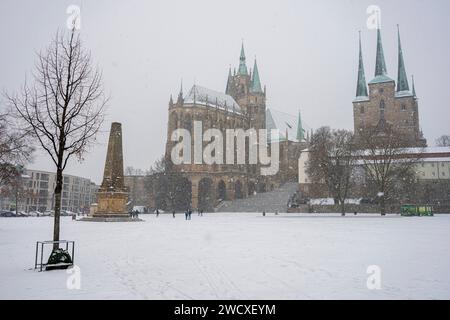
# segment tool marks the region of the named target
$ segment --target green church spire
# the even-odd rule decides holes
[[[381,35],[381,26],[378,26],[377,33],[377,47],[376,60],[375,77],[380,76],[385,76],[387,75],[387,71],[384,54]]]
[[[242,42],[240,57],[240,60],[238,72],[239,75],[248,75],[248,73],[246,63],[246,59],[244,50],[244,46]]]
[[[377,47],[376,58],[375,77],[371,82],[370,80],[369,84],[372,84],[388,82],[392,82],[395,81],[388,76],[387,75],[387,71],[382,42],[381,33],[381,25],[378,17],[377,38]]]
[[[261,86],[259,75],[258,66],[257,68],[257,63],[256,59],[255,59],[252,77],[250,87],[250,92],[255,93],[263,93]]]
[[[301,114],[300,110],[299,109],[298,119],[297,136],[297,140],[300,142],[304,140],[304,134],[305,130],[304,130],[302,125]]]
[[[368,95],[367,87],[366,83],[365,74],[364,68],[362,51],[361,40],[361,32],[359,32],[359,58],[358,77],[357,84],[356,97],[367,97]]]
[[[412,75],[412,93],[414,98],[418,97],[416,95],[415,85],[414,76],[415,75]]]
[[[399,26],[397,24],[398,30],[398,69],[397,88],[397,92],[405,91],[409,91],[409,86],[405,68],[401,43]]]

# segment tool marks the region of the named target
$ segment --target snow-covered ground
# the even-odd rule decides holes
[[[62,218],[62,238],[76,241],[75,262],[80,269],[81,289],[68,289],[66,283],[70,275],[63,271],[39,272],[33,270],[35,241],[52,238],[52,218],[0,218],[0,298],[27,299],[55,298],[62,299],[316,299],[381,299],[450,298],[450,215],[441,215],[430,218],[404,218],[397,216],[379,216],[297,215],[263,216],[249,213],[220,214],[193,215],[192,221],[185,221],[181,214],[174,219],[170,215],[142,216],[147,221],[140,223],[101,223],[73,221],[69,218]],[[380,266],[381,273],[381,290],[367,289],[367,268],[372,265]]]

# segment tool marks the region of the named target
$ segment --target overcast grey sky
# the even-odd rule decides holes
[[[389,76],[397,78],[397,49],[396,24],[400,24],[405,61],[408,75],[415,74],[421,126],[431,146],[436,138],[445,133],[450,134],[449,122],[450,114],[450,43],[449,39],[450,21],[450,0],[407,0],[385,1],[380,0],[252,1],[233,0],[149,1],[120,1],[42,0],[38,1],[2,0],[0,4],[0,90],[14,91],[18,88],[32,69],[35,59],[35,52],[47,46],[58,28],[65,28],[68,16],[65,11],[70,4],[81,6],[81,33],[85,46],[91,50],[95,62],[103,69],[105,90],[111,95],[107,118],[98,144],[80,165],[74,160],[67,169],[67,173],[89,177],[99,184],[103,173],[107,136],[111,121],[123,123],[124,165],[145,169],[164,153],[166,137],[167,109],[170,93],[177,95],[182,77],[186,92],[194,83],[224,92],[229,65],[237,66],[241,42],[244,38],[248,67],[252,67],[256,55],[262,83],[267,85],[267,107],[294,114],[301,108],[303,120],[313,128],[328,125],[335,128],[353,129],[352,106],[356,86],[358,55],[358,30],[362,31],[363,47],[367,82],[372,79],[375,66],[376,32],[366,27],[368,5],[377,5],[381,8],[383,41]],[[48,158],[39,153],[30,168],[54,170]]]

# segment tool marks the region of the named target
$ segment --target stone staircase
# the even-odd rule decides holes
[[[245,199],[239,199],[232,201],[223,201],[216,209],[217,212],[268,212],[268,213],[277,211],[284,214],[287,210],[287,203],[290,196],[298,190],[298,183],[286,183],[277,189],[266,193],[260,193]]]

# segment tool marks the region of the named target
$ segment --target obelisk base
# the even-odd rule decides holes
[[[97,192],[97,200],[98,204],[97,211],[90,217],[84,218],[79,221],[104,222],[138,222],[143,220],[133,217],[128,213],[126,209],[127,205],[128,194],[125,192]]]

